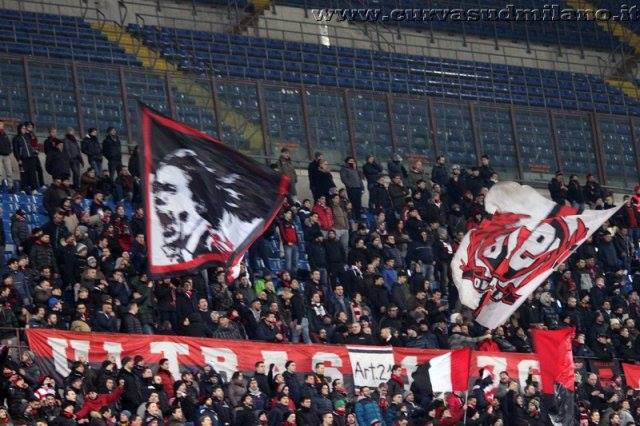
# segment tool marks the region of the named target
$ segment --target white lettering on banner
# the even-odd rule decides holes
[[[103,347],[105,351],[108,355],[108,357],[113,357],[118,368],[121,368],[121,356],[123,349],[121,343],[111,342],[104,342]]]
[[[405,389],[408,391],[413,381],[412,375],[416,371],[417,367],[417,356],[406,356],[401,360],[400,365],[405,369],[405,375],[408,379],[408,383],[405,385]]]
[[[316,352],[312,358],[311,363],[313,369],[317,363],[325,363],[325,370],[324,374],[332,380],[343,380],[343,375],[338,368],[342,367],[342,360],[337,354],[328,352]],[[326,365],[328,361],[331,365]]]
[[[185,344],[170,342],[150,342],[150,352],[156,354],[162,354],[162,356],[168,360],[169,365],[169,369],[175,380],[180,380],[181,376],[177,357],[180,355],[189,355],[189,347]]]
[[[497,388],[499,384],[499,372],[507,370],[507,359],[503,357],[484,356],[480,355],[477,358],[477,366],[478,370],[484,367],[489,369],[493,375],[493,387]],[[478,374],[478,371],[470,371],[471,375],[473,376]]]
[[[541,383],[539,375],[534,373],[539,372],[539,362],[536,360],[523,360],[518,363],[517,369],[518,373],[518,379],[521,386],[524,390],[529,373],[529,369],[531,368],[534,370],[533,379],[539,383]]]
[[[211,365],[221,376],[225,382],[229,382],[233,374],[238,368],[238,360],[235,352],[227,348],[218,348],[202,347],[201,349],[205,364]]]
[[[62,338],[55,338],[51,337],[46,339],[48,344],[52,349],[52,353],[54,360],[54,366],[59,373],[65,377],[69,375],[70,371],[66,350],[70,346],[74,351],[72,359],[74,360],[78,360],[82,357],[87,360],[89,351],[90,343],[89,341],[79,340],[69,340]]]
[[[70,340],[69,342],[71,347],[74,351],[74,360],[80,360],[81,358],[85,361],[89,361],[89,356],[90,342],[81,340]]]
[[[354,386],[366,386],[377,387],[380,383],[388,381],[391,376],[391,370],[395,362],[392,348],[386,349],[352,348],[347,347],[352,369]]]
[[[262,350],[261,354],[267,370],[268,371],[271,364],[274,364],[274,374],[283,373],[285,370],[285,365],[288,359],[287,352],[283,351],[270,351]]]
[[[62,338],[58,338],[48,337],[47,340],[47,344],[51,347],[54,364],[55,369],[64,377],[66,377],[70,374],[70,370],[67,359],[66,350],[68,346],[66,339]]]

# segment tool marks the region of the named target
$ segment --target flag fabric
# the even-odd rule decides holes
[[[452,276],[462,303],[474,310],[476,321],[491,330],[504,323],[537,287],[541,285],[559,264],[563,262],[618,209],[580,211],[569,206],[559,205],[545,198],[532,188],[513,182],[499,182],[490,189],[485,198],[485,210],[493,216],[482,221],[478,227],[469,231],[463,239],[451,262]]]
[[[575,375],[571,341],[575,333],[574,327],[557,330],[546,330],[534,329],[532,335],[535,352],[538,356],[540,369],[543,412],[550,416],[550,422],[557,426],[566,426],[574,424],[574,409]]]
[[[485,399],[489,404],[493,405],[495,401],[496,387],[494,384],[495,377],[490,368],[482,368],[480,371],[479,379],[474,387],[479,386],[480,387]]]
[[[243,255],[255,239],[259,237],[270,224],[281,207],[288,188],[288,179],[270,168],[260,164],[208,135],[162,115],[145,105],[141,105],[142,123],[142,140],[140,156],[142,175],[142,191],[147,218],[146,231],[149,274],[155,278],[196,272],[204,268],[223,266],[235,272]]]
[[[465,391],[468,389],[471,354],[471,348],[456,350],[431,358],[428,363],[428,373],[431,386],[433,392],[442,392]]]
[[[632,364],[622,363],[622,365],[625,377],[625,381],[628,387],[636,390],[640,390],[640,365]]]

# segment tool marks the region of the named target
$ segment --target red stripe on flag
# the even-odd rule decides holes
[[[470,365],[471,359],[471,348],[466,348],[464,349],[456,350],[451,352],[451,371],[452,391],[464,391],[468,390]]]

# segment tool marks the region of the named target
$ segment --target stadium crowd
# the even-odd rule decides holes
[[[466,169],[439,156],[429,171],[419,159],[408,164],[397,154],[384,166],[370,155],[360,167],[352,156],[344,161],[337,182],[320,152],[307,167],[313,200],[296,198],[296,170],[285,147],[274,167],[290,178],[291,193],[276,221],[251,247],[238,279],[229,285],[223,267],[181,278],[152,281],[146,276],[145,211],[139,204],[139,173],[135,151],[126,166],[116,131],[111,128],[101,145],[94,128],[80,141],[71,131],[60,140],[54,128],[41,146],[30,123],[23,124],[12,140],[0,124],[0,155],[6,181],[16,180],[5,157],[16,156],[23,190],[34,191],[44,182],[37,152],[43,147],[46,157],[44,171],[52,175],[53,183],[44,191],[43,206],[50,220],[30,230],[24,209],[13,214],[10,227],[16,253],[3,267],[0,295],[0,335],[4,344],[0,385],[0,424],[57,425],[184,425],[457,425],[530,425],[547,424],[541,415],[539,386],[531,377],[524,389],[504,371],[494,398],[488,398],[479,379],[466,400],[458,393],[436,396],[416,383],[406,392],[402,368],[394,368],[392,378],[375,389],[361,388],[349,393],[341,382],[326,376],[320,363],[313,374],[297,376],[295,363],[289,362],[281,375],[259,361],[253,375],[234,374],[228,381],[208,365],[199,371],[185,370],[175,382],[164,360],[152,369],[141,356],[123,359],[121,370],[109,359],[97,370],[81,360],[74,363],[63,384],[41,374],[28,350],[17,354],[8,348],[16,344],[16,327],[61,329],[82,332],[112,332],[178,335],[284,343],[383,345],[445,349],[470,348],[490,351],[531,352],[530,328],[576,327],[575,357],[639,360],[640,277],[638,269],[640,187],[624,200],[624,206],[529,298],[508,322],[495,330],[485,330],[473,322],[471,312],[460,305],[448,265],[465,232],[477,226],[486,216],[483,206],[484,195],[499,178],[485,155],[480,166]],[[640,416],[640,394],[628,389],[619,375],[604,387],[594,373],[576,374],[580,425],[632,425]],[[613,197],[589,174],[584,184],[573,174],[567,184],[559,171],[548,186],[555,202],[596,209],[614,206]],[[134,215],[127,217],[124,205],[134,203]],[[0,223],[0,245],[4,245],[4,227]],[[92,199],[89,208],[83,208],[84,199]]]

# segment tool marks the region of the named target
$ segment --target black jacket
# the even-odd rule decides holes
[[[14,155],[18,161],[21,161],[28,158],[37,157],[37,152],[31,145],[29,138],[25,135],[16,135],[12,142]]]
[[[139,319],[131,313],[127,312],[123,317],[122,321],[122,325],[121,327],[122,333],[135,334],[143,334],[142,325]]]
[[[121,142],[118,136],[114,138],[107,134],[107,137],[103,140],[102,145],[102,154],[108,161],[113,162],[111,161],[122,162],[122,151]]]
[[[67,153],[63,150],[64,151],[60,151],[56,147],[47,154],[45,164],[45,169],[54,179],[63,175],[70,175],[70,160]]]
[[[124,390],[121,398],[122,404],[122,408],[132,412],[136,412],[139,405],[143,402],[141,384],[140,380],[134,373],[122,368],[119,373],[118,378],[124,380]]]
[[[12,152],[12,144],[8,136],[4,131],[0,131],[0,155],[5,156],[9,156]]]
[[[98,161],[102,159],[102,150],[99,142],[97,138],[88,135],[84,137],[81,143],[81,150],[89,159],[89,161],[96,160]]]
[[[383,171],[383,167],[376,163],[377,162],[371,163],[366,162],[362,167],[363,173],[369,184],[375,183],[379,176]]]

